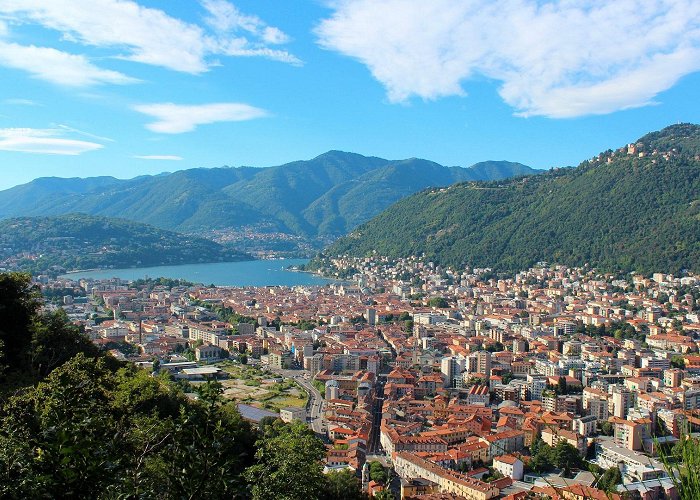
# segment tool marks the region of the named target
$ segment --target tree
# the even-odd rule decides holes
[[[257,450],[255,454],[256,463],[244,471],[245,477],[252,485],[251,492],[254,500],[278,499],[287,500],[316,497],[323,488],[325,481],[323,476],[321,460],[325,455],[325,449],[322,443],[305,424],[297,421],[287,424],[277,421],[265,429],[265,434],[256,443]]]
[[[557,386],[556,390],[557,394],[567,394],[568,390],[567,383],[565,377],[561,376],[560,376],[558,380]]]
[[[671,359],[671,365],[673,368],[677,368],[684,369],[685,367],[685,360],[683,356],[673,356]]]
[[[248,362],[248,358],[246,354],[242,354],[239,359],[241,364],[246,365]]]
[[[438,308],[447,308],[449,307],[449,303],[446,298],[440,297],[434,297],[428,300],[428,306]]]
[[[338,472],[331,472],[325,475],[326,482],[324,496],[326,500],[346,499],[349,500],[363,500],[367,498],[362,491],[360,482],[353,472],[346,469]]]
[[[553,449],[552,457],[554,464],[558,467],[569,471],[573,468],[577,468],[581,466],[582,460],[577,448],[576,448],[566,441],[560,440]]]
[[[1,273],[0,278],[0,327],[0,366],[4,366],[14,371],[22,365],[31,341],[29,326],[40,305],[40,295],[37,289],[31,285],[31,278],[29,274],[15,273]]]
[[[385,488],[377,493],[374,497],[375,500],[395,500],[395,497],[391,491],[387,488]]]
[[[45,377],[54,369],[67,361],[80,352],[96,357],[98,350],[90,341],[77,327],[68,323],[66,313],[61,309],[52,313],[46,313],[40,316],[34,316],[31,327],[31,342],[28,350],[29,366],[34,374],[39,377]]]
[[[383,484],[386,482],[388,476],[383,466],[380,462],[376,461],[372,461],[369,465],[370,473],[370,479],[378,483]]]
[[[596,485],[597,488],[611,493],[616,493],[618,485],[622,484],[623,480],[621,473],[618,467],[614,466],[606,470],[603,474],[599,479]]]
[[[493,343],[488,345],[485,349],[486,351],[493,352],[501,352],[505,349],[502,343],[500,342],[495,342]]]
[[[614,432],[614,428],[613,424],[607,421],[603,421],[600,425],[601,431],[602,434],[606,436],[612,436]]]
[[[530,447],[532,457],[529,463],[529,467],[534,471],[539,473],[548,471],[553,468],[553,457],[552,448],[545,444],[541,438],[539,438],[534,441]]]

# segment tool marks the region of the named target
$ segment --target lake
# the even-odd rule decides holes
[[[126,280],[134,280],[144,278],[155,278],[162,277],[185,280],[208,285],[212,283],[219,286],[287,286],[310,285],[323,285],[332,281],[311,274],[286,270],[290,266],[297,266],[307,263],[307,259],[286,259],[284,260],[261,260],[237,262],[178,265],[135,268],[82,271],[63,275],[62,277],[73,279],[87,278],[92,279],[101,279],[118,278]]]

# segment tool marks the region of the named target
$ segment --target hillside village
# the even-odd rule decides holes
[[[443,494],[472,499],[508,498],[616,498],[620,493],[638,492],[642,498],[675,498],[675,487],[658,455],[659,447],[672,448],[684,434],[700,431],[700,284],[694,275],[606,275],[587,269],[540,265],[507,279],[497,279],[486,269],[448,269],[417,259],[347,258],[334,259],[333,267],[341,273],[353,269],[353,280],[317,287],[271,287],[249,288],[207,287],[188,284],[129,283],[119,280],[54,280],[39,275],[37,282],[93,340],[119,356],[155,370],[165,370],[193,384],[207,377],[229,378],[225,363],[247,363],[282,380],[293,380],[309,395],[305,408],[276,408],[283,420],[302,419],[327,441],[326,470],[349,468],[357,473],[370,496],[391,488],[405,498],[439,498]],[[244,417],[254,420],[279,414],[253,402],[239,407]],[[603,486],[602,478],[619,469],[619,481]]]

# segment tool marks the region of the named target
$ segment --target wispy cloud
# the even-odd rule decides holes
[[[41,106],[41,104],[35,101],[27,99],[19,98],[9,98],[3,100],[2,103],[7,105],[22,106]]]
[[[146,125],[147,129],[158,133],[177,134],[191,131],[200,125],[218,122],[243,121],[264,117],[268,115],[265,110],[241,103],[214,103],[198,105],[179,105],[171,103],[159,103],[134,106],[134,110],[155,118],[155,121]]]
[[[87,152],[101,149],[104,145],[96,143],[62,137],[63,131],[59,129],[11,128],[0,129],[0,150],[7,151],[30,153],[58,155],[78,155]]]
[[[100,141],[109,142],[114,142],[114,139],[109,138],[102,136],[97,135],[77,129],[63,124],[57,124],[56,127],[64,131],[78,134],[87,137]]]
[[[48,47],[24,46],[13,43],[6,43],[0,42],[0,65],[28,71],[34,77],[60,85],[80,87],[104,83],[119,84],[133,83],[138,81],[119,72],[100,68],[92,64],[85,56],[71,54]]]
[[[173,155],[137,155],[132,158],[147,160],[166,161],[179,161],[184,159],[179,156]]]
[[[287,42],[289,38],[277,28],[269,26],[257,17],[243,15],[231,3],[221,0],[207,0],[203,2],[209,28],[172,17],[161,10],[145,7],[131,0],[4,0],[0,4],[0,13],[16,24],[36,24],[61,33],[63,39],[79,44],[113,51],[113,57],[166,68],[177,71],[195,74],[202,73],[218,62],[209,58],[219,56],[260,56],[296,64],[300,61],[287,51],[269,48],[270,46]],[[46,69],[40,71],[36,65],[20,64],[17,57],[11,65],[6,56],[4,64],[30,71],[55,83],[82,85],[90,83],[125,83],[124,76],[112,71],[85,66],[88,62],[84,57],[78,62],[73,59],[73,65],[82,64],[87,78],[73,74],[75,81]],[[21,51],[22,47],[14,45],[13,50]],[[36,47],[24,47],[25,51]]]
[[[465,94],[464,84],[475,78],[486,78],[500,83],[499,94],[521,116],[539,115],[557,118],[606,113],[652,103],[657,94],[670,88],[684,75],[700,70],[700,2],[693,0],[619,0],[612,2],[585,0],[555,0],[544,2],[532,0],[386,0],[380,3],[370,0],[340,0],[331,3],[334,13],[315,29],[321,46],[354,58],[366,65],[374,77],[386,87],[389,99],[394,102],[406,101],[415,96],[426,99]]]

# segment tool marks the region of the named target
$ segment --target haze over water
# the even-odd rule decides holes
[[[238,262],[194,264],[135,268],[83,271],[67,274],[62,276],[73,279],[87,278],[94,279],[107,279],[115,277],[126,280],[135,280],[148,277],[153,278],[163,277],[177,279],[182,279],[193,282],[221,286],[287,286],[310,285],[323,285],[331,281],[308,273],[297,272],[286,270],[290,266],[296,266],[309,262],[305,259],[288,259],[286,260],[262,260]]]

